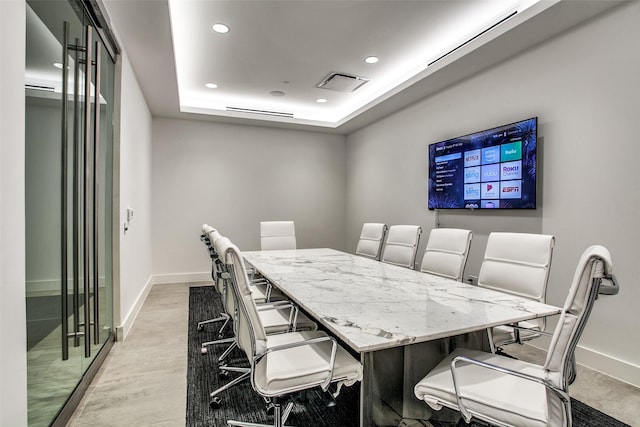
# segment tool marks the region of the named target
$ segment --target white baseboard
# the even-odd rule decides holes
[[[211,272],[199,272],[197,273],[187,273],[165,274],[159,274],[153,275],[153,284],[168,284],[189,283],[193,283],[212,282]]]
[[[191,273],[169,274],[152,275],[147,282],[132,308],[126,316],[121,326],[116,326],[116,337],[118,341],[123,341],[127,336],[138,314],[150,291],[153,285],[159,285],[185,283],[212,283],[211,272],[202,272],[200,273]]]
[[[27,297],[48,296],[60,295],[61,289],[60,278],[56,279],[34,280],[27,281],[25,288]],[[105,276],[98,277],[98,283],[99,287],[105,287]],[[73,290],[73,279],[69,278],[67,281],[69,290]],[[84,279],[82,276],[79,280],[79,286],[82,290],[84,286]]]
[[[125,340],[140,310],[154,283],[153,280],[153,276],[150,276],[142,291],[139,295],[130,311],[128,312],[123,321],[121,326],[116,326],[116,338],[119,342]]]
[[[578,363],[582,365],[634,386],[640,388],[640,366],[631,363],[597,351],[579,345],[576,349],[576,359]]]
[[[636,387],[640,388],[640,366],[631,363],[583,346],[578,345],[575,352],[576,358],[576,362],[580,365],[596,371]],[[542,337],[535,340],[535,344],[531,342],[527,343],[546,352],[549,342],[548,338]]]
[[[26,282],[26,297],[35,296],[60,295],[61,291],[61,286],[59,278],[58,280],[32,280]],[[72,284],[72,281],[69,282]]]

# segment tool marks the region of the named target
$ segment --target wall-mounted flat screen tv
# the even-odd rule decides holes
[[[429,145],[429,164],[428,209],[536,209],[536,189],[537,117],[439,142]]]

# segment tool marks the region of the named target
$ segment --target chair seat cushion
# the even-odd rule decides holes
[[[255,385],[258,392],[265,396],[274,396],[281,395],[321,384],[327,378],[332,344],[329,340],[320,343],[291,348],[273,352],[268,354],[259,361],[255,367]],[[350,385],[362,379],[362,365],[338,344],[332,380],[346,385]],[[327,336],[324,332],[319,331],[301,332],[267,336],[267,347],[272,348],[276,346]]]
[[[537,426],[542,427],[548,425],[547,390],[543,385],[493,370],[459,362],[457,365],[456,376],[465,405],[473,415],[493,424],[519,426]],[[414,387],[414,392],[417,398],[423,400],[434,409],[438,410],[445,406],[459,411],[450,366],[451,360],[460,355],[503,367],[540,378],[544,378],[544,370],[539,366],[522,361],[480,351],[464,349],[456,349]]]

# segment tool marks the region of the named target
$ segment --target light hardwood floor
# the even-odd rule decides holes
[[[174,285],[157,285],[152,288],[126,340],[116,344],[74,414],[68,425],[72,427],[89,426],[183,426],[185,421],[186,391],[188,300],[190,284]],[[640,425],[640,389],[634,387],[584,367],[579,367],[577,381],[570,387],[570,395],[630,425]],[[523,346],[512,345],[505,350],[521,359],[538,362],[544,358],[544,352],[527,345]]]
[[[152,288],[127,338],[122,342],[116,343],[67,426],[183,426],[185,421],[186,399],[187,333],[189,287],[194,284],[158,285]]]

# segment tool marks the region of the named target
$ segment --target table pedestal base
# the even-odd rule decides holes
[[[414,386],[418,382],[445,357],[457,347],[488,350],[487,336],[485,330],[472,333],[399,347],[364,353],[360,357],[365,372],[361,386],[360,417],[360,425],[364,427],[378,426],[385,427],[408,426],[414,420],[428,420],[435,414],[428,405],[416,398],[413,392]]]

